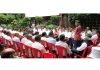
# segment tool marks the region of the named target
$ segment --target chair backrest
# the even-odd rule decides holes
[[[53,50],[55,50],[55,45],[51,43],[47,42],[47,47],[50,53],[53,53]]]
[[[23,54],[29,58],[32,58],[32,47],[25,45],[25,54]]]
[[[58,58],[62,58],[67,57],[65,58],[70,57],[68,55],[70,54],[67,53],[67,49],[61,46],[55,46],[55,50],[57,51]]]
[[[13,41],[13,47],[15,50],[16,52],[18,49],[18,45],[16,41]]]
[[[4,37],[3,40],[6,45],[8,43],[5,41],[7,41]]]
[[[98,45],[97,44],[97,40],[92,40],[94,46]]]
[[[20,42],[15,42],[18,44],[18,48],[20,53],[20,57],[21,55],[23,57],[25,53],[24,50],[25,48],[24,47],[25,45],[24,44]]]
[[[87,47],[88,51],[87,54],[88,56],[91,52],[93,45],[91,45]]]
[[[43,58],[43,56],[42,51],[39,50],[35,48],[32,48],[32,57],[35,58]]]
[[[33,39],[30,40],[34,43],[36,41]]]
[[[3,38],[1,36],[0,39],[0,44],[3,42]]]
[[[47,42],[43,40],[41,40],[41,44],[46,48],[47,46]]]
[[[23,37],[24,39],[24,36],[19,35],[20,40],[20,42]]]
[[[14,36],[14,34],[10,34],[12,35],[9,37],[13,38]]]
[[[12,44],[13,46],[12,42],[6,39],[4,40],[6,40],[6,44],[7,46],[12,48]]]
[[[94,45],[91,45],[86,48],[84,50],[81,57],[84,58],[88,55],[89,55],[93,46]]]
[[[51,53],[43,53],[43,58],[56,58],[56,55]]]

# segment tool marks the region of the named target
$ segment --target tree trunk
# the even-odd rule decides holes
[[[62,14],[60,14],[61,18],[60,19],[59,25],[62,29],[64,26],[64,15]]]

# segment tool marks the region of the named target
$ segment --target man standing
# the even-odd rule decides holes
[[[75,49],[79,46],[81,45],[81,27],[80,22],[81,21],[77,20],[75,22],[76,29],[75,27],[74,36],[74,49]]]

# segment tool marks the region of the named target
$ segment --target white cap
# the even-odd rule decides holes
[[[92,50],[89,56],[87,57],[96,58],[100,58],[100,47],[92,47]]]

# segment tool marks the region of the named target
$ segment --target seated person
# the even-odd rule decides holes
[[[44,46],[40,43],[41,39],[41,38],[38,34],[35,38],[35,41],[32,45],[32,47],[45,52],[46,50]]]
[[[56,42],[59,41],[59,36],[57,35],[56,34],[54,38],[56,39]]]
[[[32,39],[35,39],[35,36],[39,35],[39,32],[35,32],[33,36],[32,35]]]
[[[24,32],[23,36],[25,36],[21,39],[21,43],[23,43],[24,44],[27,40],[27,38],[25,38],[29,35],[28,34],[27,32]]]
[[[11,33],[9,31],[6,33],[6,36],[7,34],[6,39],[10,41],[13,46],[12,38],[11,37]]]
[[[18,42],[20,42],[19,35],[18,33],[15,33],[13,39],[12,37],[13,41]]]
[[[46,41],[47,41],[47,36],[46,32],[43,32],[42,35],[41,40]]]
[[[87,57],[88,58],[96,59],[100,59],[100,47],[92,47],[91,52]]]
[[[91,38],[92,42],[98,40],[98,35],[96,30],[93,31],[93,36]]]
[[[32,37],[29,33],[26,37],[27,38],[24,44],[28,46],[32,46],[33,42],[31,41]]]
[[[49,34],[49,37],[47,38],[47,42],[54,44],[56,43],[56,40],[54,39],[54,35],[52,30]]]
[[[55,45],[63,47],[67,49],[69,54],[71,54],[71,50],[68,46],[68,45],[65,41],[65,36],[66,35],[62,34],[60,36],[60,41],[56,42],[56,44]]]
[[[86,48],[91,45],[92,45],[92,41],[91,41],[89,36],[87,35],[84,39],[81,45],[82,46],[80,46],[77,48],[76,49],[72,49],[73,55],[75,53],[81,55],[82,55],[83,52],[85,48]]]

